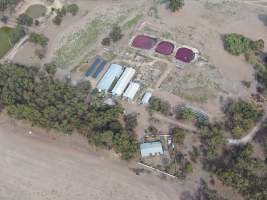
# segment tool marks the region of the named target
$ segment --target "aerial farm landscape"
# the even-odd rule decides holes
[[[0,158],[0,200],[126,200],[267,200],[267,7],[267,0],[57,0],[0,0]]]

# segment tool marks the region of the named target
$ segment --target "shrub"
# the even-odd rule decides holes
[[[179,119],[186,120],[190,121],[196,118],[195,114],[191,108],[183,107],[185,106],[179,107],[179,105],[176,109],[176,118]]]
[[[178,127],[176,127],[172,129],[171,132],[173,138],[173,142],[177,144],[183,145],[184,143],[184,139],[185,141],[186,134],[185,130],[182,129]]]
[[[229,52],[234,55],[239,55],[243,53],[244,53],[249,50],[250,46],[251,40],[247,38],[242,35],[234,33],[230,33],[232,34],[228,34],[224,35],[224,43],[225,49]]]
[[[5,25],[7,23],[9,18],[7,16],[3,15],[4,16],[0,16],[0,21],[2,21]]]
[[[30,36],[29,41],[33,43],[38,44],[44,47],[47,46],[48,42],[48,38],[42,34],[34,33],[34,32],[30,34]]]
[[[68,5],[66,9],[67,11],[68,12],[72,14],[74,16],[78,13],[79,9],[78,5],[76,4],[71,4],[69,5]]]
[[[22,25],[31,26],[33,23],[33,18],[24,13],[20,15],[19,16],[17,19],[18,24]]]
[[[62,21],[62,17],[61,17],[58,15],[54,17],[53,22],[55,24],[59,26],[60,24],[61,26]]]
[[[152,97],[150,101],[149,109],[152,110],[159,112],[160,112],[165,115],[168,115],[170,112],[170,104],[167,102],[159,98],[153,97]]]
[[[174,12],[181,9],[184,5],[184,0],[170,0],[169,7],[169,9],[173,12]]]
[[[103,39],[101,43],[103,46],[110,46],[111,40],[109,37],[107,37]]]
[[[115,24],[112,28],[112,30],[109,35],[110,37],[113,41],[113,42],[117,42],[119,40],[123,37],[122,31],[120,27],[116,25]]]

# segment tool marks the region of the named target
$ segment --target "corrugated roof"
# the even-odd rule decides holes
[[[116,78],[119,78],[123,71],[123,67],[117,64],[111,64],[110,68],[107,71],[103,77],[99,82],[97,85],[97,89],[100,91],[102,91],[107,92],[110,88]]]
[[[112,91],[112,94],[117,96],[121,96],[124,91],[136,72],[135,69],[131,68],[126,68],[122,75],[115,86]]]
[[[130,99],[128,100],[133,100],[140,87],[140,84],[139,83],[131,82],[127,89],[123,95],[123,97]]]
[[[143,97],[142,100],[142,104],[148,104],[151,97],[152,97],[152,93],[150,92],[146,92]]]
[[[149,142],[140,144],[141,156],[143,157],[147,157],[147,156],[163,154],[163,150],[162,145],[160,141],[155,141],[157,142]]]

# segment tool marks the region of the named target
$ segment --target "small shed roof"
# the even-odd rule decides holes
[[[153,155],[158,155],[163,154],[163,150],[162,145],[160,141],[157,141],[153,142],[148,142],[140,144],[141,156],[144,157],[150,156]]]
[[[152,93],[150,92],[146,92],[143,97],[142,100],[142,104],[148,104],[151,97],[152,97]]]
[[[130,84],[123,95],[123,97],[127,98],[132,101],[134,98],[140,87],[140,84],[139,83],[131,82]]]
[[[100,91],[104,91],[107,92],[113,83],[116,78],[119,78],[123,71],[123,67],[117,64],[111,64],[110,68],[107,71],[103,77],[97,85],[97,89]]]

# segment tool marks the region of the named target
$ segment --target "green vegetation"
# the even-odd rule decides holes
[[[186,135],[186,131],[178,127],[173,127],[175,128],[171,129],[170,133],[171,133],[173,139],[173,143],[181,145],[185,144],[184,143],[184,142]]]
[[[12,9],[11,10],[15,8],[16,4],[21,0],[0,0],[0,11],[4,11],[8,8]]]
[[[262,113],[253,103],[246,102],[241,100],[234,102],[230,102],[225,111],[227,118],[227,128],[229,128],[232,133],[234,138],[239,138],[255,125],[256,121],[258,120]]]
[[[4,56],[25,34],[24,29],[20,26],[18,26],[14,29],[15,28],[5,27],[0,28],[0,58]]]
[[[33,18],[34,19],[44,16],[45,16],[47,10],[45,6],[40,4],[36,4],[29,6],[26,11],[25,13],[29,16]]]
[[[149,109],[152,111],[160,112],[161,113],[165,115],[169,115],[170,113],[170,104],[168,102],[161,99],[160,98],[152,97],[150,101]]]
[[[111,39],[108,37],[107,37],[103,39],[101,43],[103,46],[110,46],[111,42]]]
[[[47,46],[48,42],[48,38],[42,34],[34,33],[34,32],[30,34],[30,36],[29,41],[33,43],[41,45],[43,47]]]
[[[232,34],[227,34],[223,37],[225,49],[230,53],[234,55],[239,55],[248,52],[249,50],[256,51],[262,50],[264,47],[264,41],[260,39],[261,40],[254,41],[242,35],[234,33],[230,33]]]
[[[169,9],[173,12],[180,10],[184,5],[184,0],[170,0],[169,7]]]
[[[209,170],[213,171],[223,182],[225,184],[232,187],[242,195],[247,200],[263,200],[267,199],[267,194],[266,190],[267,186],[267,176],[266,169],[267,171],[267,166],[262,160],[252,157],[253,149],[251,145],[246,145],[246,146],[228,150],[223,155],[212,162],[209,163]]]
[[[137,14],[136,16],[128,21],[123,25],[123,29],[129,29],[137,25],[138,22],[143,18],[143,14]]]
[[[66,134],[70,134],[75,130],[87,137],[89,142],[106,147],[111,147],[125,159],[129,159],[135,156],[137,149],[137,143],[132,133],[123,128],[119,121],[122,116],[122,109],[118,106],[109,106],[102,104],[100,100],[92,95],[90,103],[85,102],[91,87],[87,81],[74,86],[67,82],[63,82],[53,79],[53,71],[48,73],[45,71],[38,71],[37,68],[33,68],[10,64],[5,65],[0,65],[0,100],[5,107],[8,113],[14,118],[31,122],[33,126],[38,126],[49,129],[53,129],[64,132]]]
[[[71,5],[67,5],[66,8],[67,12],[72,14],[74,16],[78,13],[79,9],[78,5],[76,4],[69,4]]]
[[[177,119],[186,120],[190,121],[196,119],[196,115],[191,108],[188,108],[184,106],[178,106],[176,109],[176,113],[175,111],[176,117]]]
[[[27,26],[31,26],[33,23],[33,18],[28,15],[24,13],[20,15],[19,16],[17,19],[18,24]]]
[[[4,23],[5,25],[7,23],[9,18],[8,17],[8,16],[3,15],[1,16],[0,17],[0,21]]]
[[[114,41],[112,42],[116,42],[120,40],[123,36],[122,31],[120,27],[116,25],[115,24],[112,28],[111,33],[110,31],[109,37]]]

